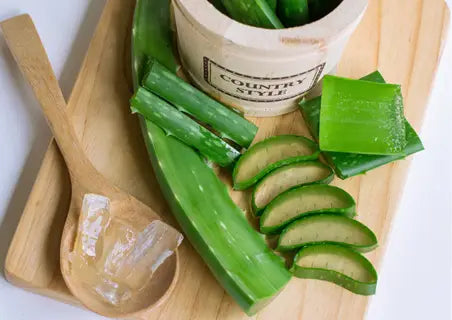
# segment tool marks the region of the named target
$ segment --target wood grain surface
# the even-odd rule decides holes
[[[144,147],[136,117],[129,114],[128,101],[131,94],[129,57],[130,30],[134,1],[108,0],[70,98],[69,111],[86,153],[99,171],[116,184],[150,206],[170,223],[177,227],[160,192]],[[402,83],[406,116],[416,129],[420,131],[427,101],[444,42],[449,21],[449,11],[443,0],[370,0],[370,4],[362,22],[349,43],[338,68],[338,74],[358,78],[379,68],[387,82]],[[12,242],[6,261],[5,272],[11,282],[28,290],[55,298],[68,303],[78,304],[65,287],[59,268],[59,242],[70,199],[70,184],[67,171],[56,146],[52,141],[49,147]],[[151,314],[149,319],[244,319],[248,318],[218,284],[188,241],[184,241],[180,251],[180,278],[171,297]],[[268,307],[253,318],[258,319],[348,320],[363,319],[369,299],[355,295],[332,284],[315,280],[293,279],[281,294]],[[344,181],[336,179],[334,183],[350,192],[357,199],[358,219],[371,227],[378,236],[380,247],[368,256],[378,269],[381,263],[392,221],[401,197],[409,166],[409,159],[390,164],[361,176]],[[271,135],[286,133],[309,135],[299,111],[280,117],[253,120],[260,126],[257,141]],[[249,193],[231,192],[234,199],[245,211],[249,211]],[[222,174],[223,180],[230,184],[228,175]]]

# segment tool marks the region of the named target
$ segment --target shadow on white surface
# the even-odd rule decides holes
[[[23,110],[29,119],[31,141],[30,142],[31,148],[23,165],[22,171],[18,179],[0,225],[0,235],[2,235],[2,241],[0,241],[0,269],[4,270],[5,261],[8,249],[40,167],[51,137],[51,134],[42,114],[39,106],[31,90],[20,72],[8,47],[3,37],[0,37],[0,54],[6,62],[7,70],[2,71],[9,73],[9,77],[14,84],[15,88],[19,94],[22,101],[17,105],[27,106],[27,110]],[[92,0],[85,11],[85,16],[81,24],[71,48],[70,53],[66,61],[59,80],[65,98],[68,99],[89,45],[92,34],[93,35],[106,0]],[[15,12],[0,15],[1,17],[6,19],[21,13]]]

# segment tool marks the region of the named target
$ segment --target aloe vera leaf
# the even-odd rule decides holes
[[[284,27],[269,3],[265,0],[222,0],[223,3],[230,17],[239,22],[252,26],[270,29],[280,29]]]
[[[334,214],[327,214],[312,215],[297,220],[286,227],[279,237],[277,251],[288,251],[300,248],[307,245],[316,244],[336,244],[348,247],[360,252],[368,252],[376,248],[378,244],[376,236],[370,229],[360,222],[345,216]]]
[[[161,188],[170,208],[190,242],[201,256],[218,281],[247,314],[252,315],[259,311],[274,298],[290,279],[291,275],[285,267],[281,259],[268,248],[264,240],[249,224],[241,211],[230,197],[226,187],[201,158],[197,152],[174,137],[166,135],[162,129],[141,117],[143,135],[153,167]],[[169,25],[161,11],[169,9],[169,0],[138,0],[135,15],[138,19],[134,19],[132,36],[134,79],[135,85],[142,80],[136,77],[141,73],[136,67],[143,66],[146,56],[155,57],[165,54],[172,54],[172,50],[167,50],[166,43],[170,43]],[[160,25],[160,29],[167,30],[168,38],[161,42],[152,36],[155,29],[149,26],[155,23]],[[158,5],[158,10],[147,10],[153,5]],[[171,71],[176,72],[176,66]],[[148,42],[137,43],[143,40]]]
[[[373,169],[403,158],[410,155],[424,150],[424,147],[418,135],[406,119],[405,120],[407,144],[402,155],[370,155],[351,153],[327,152],[322,152],[325,158],[335,171],[336,175],[342,179],[344,179],[361,174]],[[319,126],[321,102],[321,96],[316,98],[301,101],[299,106],[305,121],[314,139],[318,140],[319,134]],[[360,79],[363,80],[384,83],[385,81],[381,74],[376,71]]]
[[[296,277],[307,279],[315,279],[322,280],[334,283],[354,293],[367,296],[375,294],[378,278],[377,272],[371,263],[361,254],[349,248],[337,245],[329,244],[320,244],[303,247],[297,254],[291,269]]]
[[[280,194],[295,187],[313,184],[328,184],[334,179],[334,173],[330,167],[318,161],[306,161],[287,165],[272,171],[261,180],[255,187],[252,194],[252,207],[255,215],[260,215],[265,207],[275,198]]]
[[[318,158],[319,154],[318,146],[311,140],[301,136],[291,135],[282,135],[269,138],[259,142],[254,145],[241,157],[240,157],[233,170],[233,185],[235,190],[245,190],[253,185],[268,173],[273,170],[288,164],[309,160],[314,160]]]
[[[323,213],[332,213],[344,215],[351,218],[355,216],[356,205],[354,199],[345,191],[337,187],[326,185],[310,185],[292,189],[283,193],[273,200],[265,209],[260,220],[260,229],[263,234],[272,234],[280,232],[288,225],[294,221],[309,215]]]
[[[289,28],[303,25],[309,22],[309,17],[308,0],[278,0],[278,4],[277,11],[278,16],[284,25],[284,26]]]
[[[320,113],[320,121],[319,144],[322,151],[346,152],[353,153],[388,155],[401,154],[406,145],[406,138],[401,89],[399,85],[379,83],[338,77],[329,75],[323,78],[323,88]]]
[[[195,118],[204,123],[209,125],[218,132],[222,137],[230,139],[243,147],[248,147],[254,139],[258,129],[254,124],[248,121],[240,115],[205,94],[188,83],[179,78],[172,72],[153,59],[151,59],[146,67],[147,71],[142,84],[146,88]]]

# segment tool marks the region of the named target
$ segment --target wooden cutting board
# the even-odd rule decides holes
[[[129,113],[128,100],[131,94],[129,43],[134,1],[108,0],[71,95],[68,107],[80,138],[90,158],[101,173],[148,205],[176,226],[156,182],[140,133],[137,118]],[[372,0],[364,19],[350,41],[339,66],[339,74],[358,78],[379,68],[387,81],[402,84],[407,118],[419,131],[425,114],[425,108],[449,24],[449,11],[443,0]],[[70,198],[70,183],[66,167],[55,143],[51,142],[11,244],[5,266],[6,276],[11,283],[31,291],[73,304],[79,304],[70,294],[63,281],[58,264],[60,238]],[[181,268],[180,278],[175,290],[169,300],[157,308],[149,319],[246,319],[247,317],[218,284],[188,241],[184,241],[180,250]],[[253,318],[258,319],[323,319],[363,319],[369,299],[358,296],[329,283],[313,280],[293,279],[271,305]],[[343,181],[336,180],[334,184],[344,188],[354,196],[358,204],[358,219],[371,227],[379,237],[380,247],[368,256],[378,268],[382,259],[388,233],[402,193],[409,165],[409,159],[380,168],[362,176]],[[288,133],[309,135],[298,111],[281,117],[254,120],[260,127],[258,140],[270,135]],[[248,210],[248,193],[233,192],[232,196],[244,210]],[[231,183],[225,175],[224,180]]]

